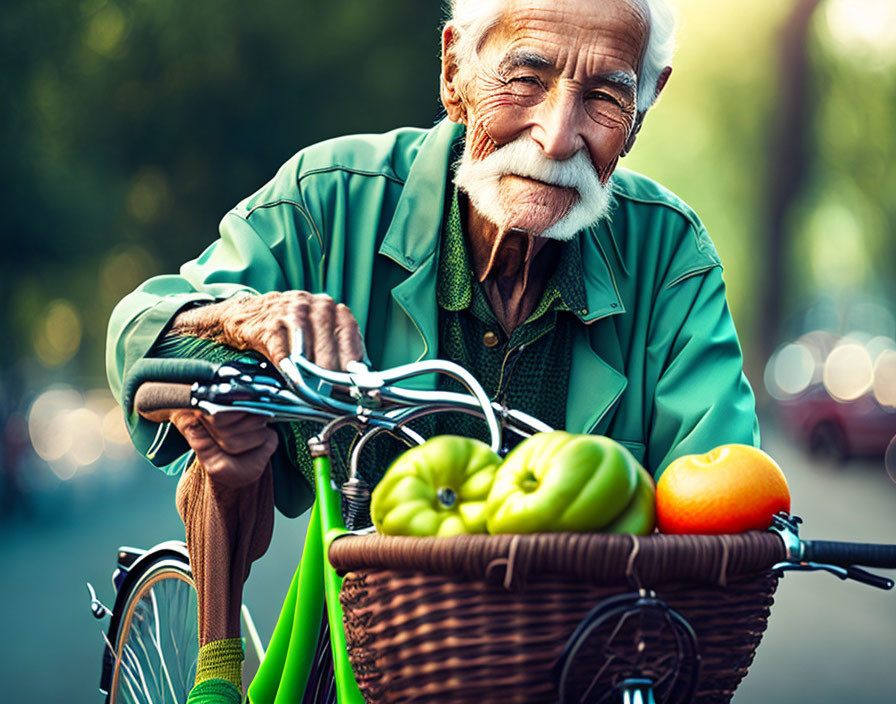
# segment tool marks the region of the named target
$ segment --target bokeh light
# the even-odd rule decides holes
[[[867,350],[863,345],[853,342],[847,342],[838,346],[830,353],[825,361],[823,371],[823,383],[829,394],[834,398],[840,401],[849,401],[857,399],[871,389],[873,382],[873,362]]]
[[[48,461],[47,464],[55,475],[63,481],[67,481],[73,479],[78,472],[79,466],[72,456],[67,453],[61,457]]]
[[[170,196],[168,181],[163,171],[157,168],[147,167],[140,170],[133,179],[127,197],[127,204],[128,212],[137,220],[143,223],[148,224],[155,222],[168,208]]]
[[[883,352],[896,350],[896,341],[889,337],[885,336],[877,336],[872,338],[866,343],[866,347],[872,360],[876,361]]]
[[[69,480],[79,474],[86,474],[95,470],[100,459],[125,460],[136,456],[129,438],[122,411],[107,390],[94,390],[83,394],[73,388],[60,386],[48,389],[34,401],[28,413],[28,435],[36,453],[61,480]]]
[[[110,305],[114,305],[122,296],[131,291],[151,274],[158,269],[158,265],[153,257],[142,247],[134,245],[113,250],[105,256],[101,265],[100,274],[103,294]]]
[[[770,365],[771,378],[769,386],[776,391],[775,397],[782,398],[798,395],[807,389],[812,383],[818,361],[813,349],[802,343],[792,343],[784,346],[773,356]]]
[[[831,39],[844,56],[856,56],[868,59],[879,66],[885,66],[896,62],[896,35],[893,30],[896,25],[896,4],[891,0],[829,0],[826,5],[826,19]]]
[[[74,461],[80,466],[91,465],[101,457],[104,449],[101,418],[89,408],[84,407],[73,411],[66,416],[67,430],[71,436],[71,445],[69,453]]]
[[[116,404],[107,411],[102,420],[102,430],[106,454],[112,459],[125,459],[136,455],[126,426],[122,409]]]
[[[47,307],[42,318],[38,323],[34,331],[34,350],[39,360],[47,367],[57,367],[67,362],[73,357],[80,347],[82,335],[82,324],[80,315],[68,301],[62,300],[55,300]]]
[[[35,451],[41,458],[47,461],[59,460],[71,449],[71,438],[67,431],[66,415],[83,404],[83,398],[80,393],[70,387],[57,387],[44,392],[34,401],[28,413],[28,428],[30,440]]]
[[[113,3],[102,1],[91,1],[84,4],[85,14],[93,14],[87,26],[87,30],[84,41],[87,46],[98,54],[105,56],[115,55],[122,45],[127,33],[128,27],[127,19],[119,7]]]
[[[890,409],[896,410],[896,350],[886,349],[878,355],[874,366],[873,379],[873,395],[880,405]]]
[[[886,470],[891,480],[896,484],[896,435],[895,437],[891,440],[885,453],[885,464]]]

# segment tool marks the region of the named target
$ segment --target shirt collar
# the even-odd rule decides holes
[[[473,299],[474,279],[465,240],[458,198],[458,190],[456,186],[452,189],[451,203],[443,230],[438,273],[437,297],[439,306],[444,310],[457,311],[469,308]],[[583,265],[578,237],[563,243],[557,267],[549,279],[542,298],[531,317],[532,320],[552,309],[571,312],[581,320],[588,314]]]

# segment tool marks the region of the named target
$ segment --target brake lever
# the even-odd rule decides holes
[[[885,590],[891,590],[894,586],[894,580],[889,578],[874,574],[857,566],[850,566],[846,568],[848,577],[859,582]]]

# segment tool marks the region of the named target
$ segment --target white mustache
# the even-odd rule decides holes
[[[580,192],[584,191],[589,192],[599,189],[601,185],[596,172],[584,151],[580,150],[568,159],[560,161],[546,157],[537,143],[527,133],[497,150],[484,159],[476,163],[475,167],[481,176],[489,175],[495,177],[514,175],[529,178],[559,187],[573,188]]]
[[[455,184],[469,196],[474,208],[484,217],[501,227],[506,216],[500,193],[499,183],[502,178],[511,175],[532,179],[554,186],[574,189],[579,196],[570,211],[544,232],[540,236],[562,240],[569,240],[579,231],[597,222],[608,213],[611,198],[609,188],[601,183],[596,170],[583,148],[567,160],[556,160],[546,157],[538,143],[526,132],[513,141],[499,148],[481,160],[473,161],[465,150],[455,175]]]

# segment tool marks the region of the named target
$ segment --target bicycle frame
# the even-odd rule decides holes
[[[337,701],[341,704],[364,704],[364,699],[357,684],[348,658],[345,634],[342,627],[343,617],[339,596],[343,580],[325,557],[332,540],[349,533],[343,522],[340,495],[332,486],[329,443],[319,435],[311,441],[316,494],[317,498],[312,508],[300,564],[284,604],[280,620],[269,644],[266,657],[278,659],[271,670],[261,668],[250,688],[253,698],[272,700],[280,690],[303,695],[307,687],[317,646],[321,616],[325,609],[330,628],[330,643],[336,683]]]

